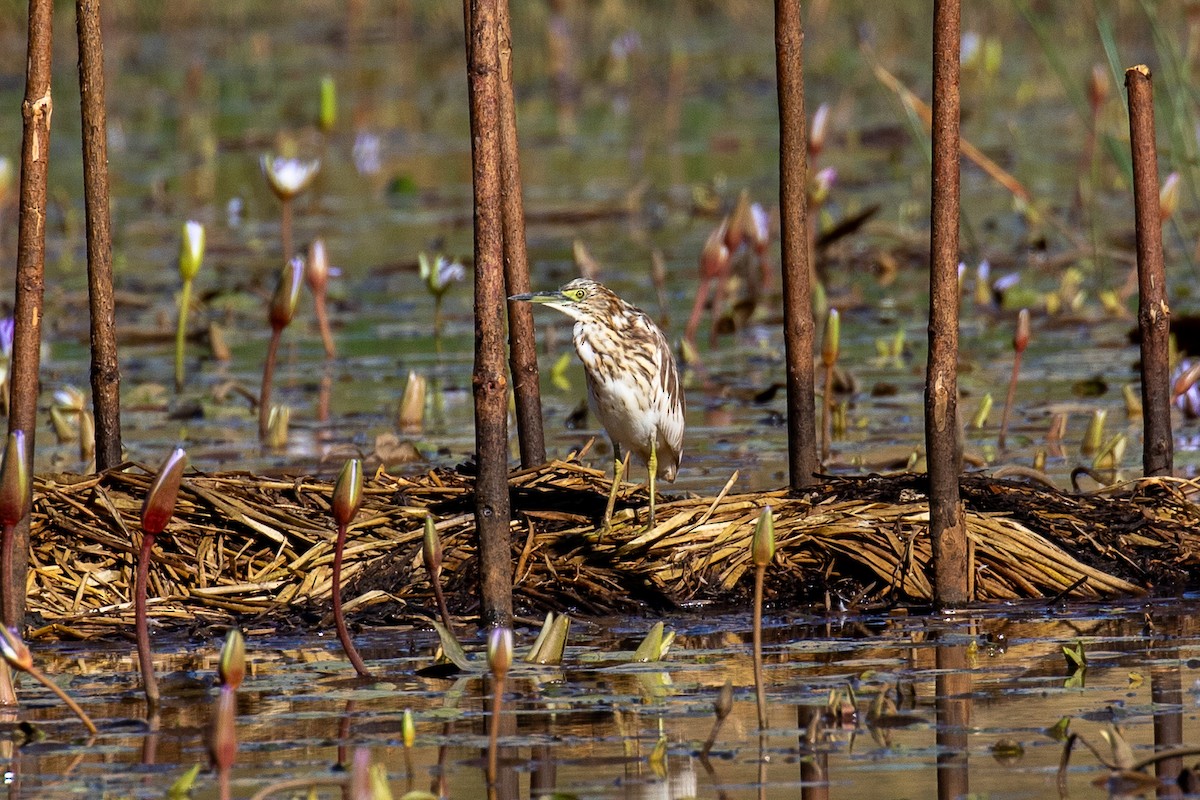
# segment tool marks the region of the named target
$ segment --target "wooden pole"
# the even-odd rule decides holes
[[[504,271],[507,295],[527,293],[530,289],[513,80],[511,26],[508,0],[498,0],[499,30],[499,100]],[[509,342],[509,363],[512,376],[522,467],[530,467],[546,461],[535,335],[531,303],[511,302],[508,306]]]
[[[805,113],[802,59],[803,32],[799,0],[775,0],[775,28],[777,83],[780,126],[780,183],[782,288],[783,292],[788,410],[789,486],[794,492],[812,484],[818,467],[817,455],[813,351],[815,326],[812,314],[807,212],[807,121]]]
[[[95,425],[95,453],[97,469],[102,471],[121,463],[120,372],[116,339],[111,244],[104,62],[99,0],[76,0],[76,16],[79,51],[79,77],[81,96],[82,135],[91,339],[91,364],[90,375]]]
[[[507,452],[507,412],[508,382],[505,364],[505,303],[500,168],[501,156],[499,110],[498,0],[470,0],[470,44],[468,59],[474,198],[474,227],[475,357],[472,380],[475,409],[477,464],[475,517],[479,539],[481,623],[486,626],[509,626],[512,618],[510,523]]]
[[[34,452],[39,386],[41,329],[44,288],[45,227],[51,115],[52,0],[29,0],[26,88],[22,109],[23,122],[13,343],[8,431],[24,430],[30,461]],[[5,604],[6,610],[11,609],[12,617],[2,621],[9,627],[21,627],[25,611],[25,591],[29,546],[29,519],[27,515],[13,531],[13,583],[0,589],[11,594],[15,602]]]
[[[1139,65],[1125,70],[1129,105],[1129,120],[1133,166],[1136,244],[1139,297],[1138,321],[1141,334],[1141,373],[1144,435],[1143,440],[1143,471],[1146,476],[1169,476],[1173,470],[1173,443],[1170,410],[1171,383],[1169,361],[1170,312],[1167,295],[1163,249],[1151,71],[1146,65]]]
[[[934,598],[937,606],[958,606],[969,601],[968,544],[958,490],[962,456],[957,407],[959,216],[959,121],[960,113],[959,80],[960,19],[959,0],[934,0],[933,85],[930,304],[927,375],[925,393],[925,431],[929,483],[930,527],[935,575]]]

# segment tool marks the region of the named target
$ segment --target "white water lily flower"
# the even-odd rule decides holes
[[[437,256],[436,261],[431,262],[425,254],[421,253],[418,258],[421,278],[425,281],[431,293],[438,296],[442,295],[451,283],[463,281],[467,275],[464,265],[457,261],[452,262],[443,255]]]
[[[293,158],[275,157],[265,154],[261,158],[262,169],[272,189],[281,200],[291,199],[303,192],[310,184],[321,167],[319,159],[305,160]]]
[[[770,221],[769,214],[761,204],[756,202],[750,206],[751,240],[757,251],[765,250],[770,241]]]

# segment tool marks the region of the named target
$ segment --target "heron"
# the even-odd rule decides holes
[[[649,530],[655,526],[656,477],[671,482],[676,478],[682,456],[684,429],[684,401],[677,366],[667,338],[650,316],[595,281],[578,277],[554,291],[519,294],[509,299],[547,305],[574,318],[573,343],[585,370],[590,405],[612,441],[614,453],[614,480],[601,529],[608,528],[623,467],[621,452],[634,453],[647,466],[649,495]]]

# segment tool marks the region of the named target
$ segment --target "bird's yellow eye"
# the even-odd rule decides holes
[[[586,292],[582,289],[577,289],[572,293],[575,300],[580,301],[584,299]]]

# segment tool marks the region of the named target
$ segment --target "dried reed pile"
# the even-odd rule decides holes
[[[655,531],[643,531],[627,505],[601,539],[595,532],[608,485],[602,473],[570,461],[512,474],[514,586],[518,609],[566,609],[585,614],[627,613],[700,601],[734,604],[747,592],[750,536],[761,506],[771,504],[777,516],[778,555],[767,581],[775,602],[920,603],[930,598],[930,559],[923,476],[830,479],[801,498],[778,492],[718,495],[663,503]],[[1075,496],[982,477],[966,477],[961,483],[973,553],[973,591],[978,600],[1064,596],[1092,598],[1176,590],[1195,582],[1190,576],[1200,552],[1200,511],[1188,500],[1184,481],[1147,480],[1104,495]],[[320,625],[329,608],[333,531],[329,515],[330,484],[302,477],[291,481],[228,473],[190,475],[184,480],[174,520],[160,538],[152,573],[150,613],[159,625],[191,626],[239,619],[277,627]],[[152,477],[144,468],[129,466],[102,474],[41,476],[35,483],[28,605],[41,624],[33,635],[87,637],[132,625],[131,589],[140,507]],[[431,590],[419,557],[424,514],[434,513],[446,551],[445,578],[452,606],[464,613],[474,609],[475,566],[472,477],[446,470],[410,477],[379,474],[366,482],[364,506],[351,530],[345,566],[347,613],[357,621],[412,621],[431,613]],[[644,504],[644,493],[629,486],[622,504]]]

